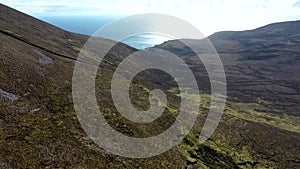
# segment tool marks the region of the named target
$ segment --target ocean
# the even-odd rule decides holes
[[[40,19],[61,28],[68,31],[76,33],[83,34],[91,36],[99,29],[109,23],[119,18],[121,18],[121,16],[42,16],[38,18]],[[166,41],[171,40],[167,37],[165,37],[161,35],[150,33],[145,33],[143,34],[135,35],[127,38],[122,41],[124,43],[130,46],[141,50],[144,49],[158,45]],[[126,30],[126,27],[122,28]]]

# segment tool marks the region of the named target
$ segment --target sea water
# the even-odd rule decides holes
[[[115,20],[122,17],[123,16],[42,16],[38,18],[41,19],[49,23],[68,31],[76,33],[83,34],[91,36],[98,30],[104,26]],[[145,34],[140,34],[129,37],[125,38],[127,39],[122,40],[122,42],[132,47],[139,49],[143,49],[155,46],[171,39],[168,37],[157,34],[151,33],[143,33]],[[126,29],[126,25],[123,25],[125,26],[121,29]]]

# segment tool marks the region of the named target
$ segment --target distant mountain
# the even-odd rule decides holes
[[[89,37],[65,31],[10,8],[0,3],[0,130],[0,168],[129,168],[285,168],[300,168],[300,149],[299,82],[300,32],[299,21],[274,24],[254,30],[239,32],[220,32],[209,37],[219,53],[227,75],[229,94],[227,104],[223,118],[217,130],[212,137],[205,144],[198,144],[197,138],[207,114],[210,102],[209,90],[210,86],[205,69],[192,51],[183,44],[177,41],[170,41],[155,47],[168,50],[180,56],[192,68],[201,87],[201,110],[196,123],[189,135],[177,146],[171,150],[158,156],[146,159],[130,159],[114,155],[98,147],[85,133],[81,127],[73,107],[72,94],[72,80],[74,65],[80,50]],[[130,97],[133,104],[140,109],[147,110],[150,105],[148,99],[150,90],[160,88],[167,94],[168,106],[160,118],[149,124],[137,124],[126,119],[119,114],[113,104],[110,92],[110,84],[113,73],[120,62],[127,56],[137,50],[119,42],[105,57],[97,75],[95,89],[99,106],[110,125],[119,132],[132,137],[149,137],[160,133],[172,125],[177,114],[180,101],[175,80],[160,71],[150,70],[143,72],[136,77],[130,87]],[[112,44],[112,40],[101,38],[96,38],[98,51],[103,45]],[[200,40],[188,40],[205,52]],[[193,95],[186,95],[192,99]]]
[[[251,38],[262,39],[280,39],[284,38],[286,39],[292,36],[299,34],[299,32],[300,20],[298,21],[293,21],[277,23],[267,25],[253,30],[243,31],[232,31],[218,32],[210,36],[209,39],[215,39],[234,40],[232,39],[239,40],[243,40]]]

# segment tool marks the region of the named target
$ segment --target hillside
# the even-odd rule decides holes
[[[272,109],[273,113],[287,114],[297,116],[299,116],[300,106],[300,89],[298,84],[300,84],[300,77],[298,72],[300,71],[300,21],[278,23],[269,25],[253,30],[237,32],[219,32],[208,37],[214,45],[224,65],[228,84],[229,96],[232,98],[236,97],[243,102],[254,102],[258,99],[262,99],[269,103],[268,106]],[[156,47],[171,51],[185,58],[186,61],[192,65],[199,65],[197,58],[193,56],[193,52],[182,43],[176,40],[167,42]],[[187,40],[194,45],[201,46],[201,41],[197,40]],[[199,74],[198,78],[204,77]]]
[[[197,78],[204,88],[202,92],[201,110],[198,120],[190,134],[175,148],[158,156],[145,159],[135,159],[125,158],[111,154],[98,147],[85,133],[79,123],[73,106],[72,95],[72,80],[73,70],[77,56],[82,47],[89,37],[65,31],[10,8],[0,4],[0,129],[0,168],[121,168],[251,168],[300,168],[300,150],[299,81],[300,33],[299,22],[278,23],[251,31],[239,32],[220,32],[209,38],[216,47],[225,66],[228,80],[229,96],[225,114],[215,134],[204,144],[200,144],[196,141],[206,116],[210,101],[208,80],[204,68],[196,64],[201,64],[189,49],[177,41],[171,41],[156,47],[169,50],[179,55],[193,68]],[[110,83],[113,73],[120,62],[127,56],[137,50],[119,42],[107,55],[100,67],[102,71],[97,73],[96,86],[97,100],[106,118],[112,127],[128,136],[141,137],[147,137],[158,134],[168,128],[174,121],[180,100],[177,94],[175,81],[164,73],[151,70],[145,71],[137,76],[131,86],[131,98],[134,105],[143,110],[149,108],[148,92],[158,87],[167,93],[168,101],[168,107],[160,119],[148,124],[137,124],[129,121],[120,115],[113,105],[110,93]],[[98,50],[103,46],[112,43],[111,39],[95,38],[99,45]],[[197,45],[202,43],[198,40],[191,40]],[[186,96],[193,99],[192,95]]]

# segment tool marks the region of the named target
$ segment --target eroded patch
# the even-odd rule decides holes
[[[49,57],[48,57],[44,54],[41,52],[37,50],[34,50],[34,52],[38,54],[40,56],[39,60],[39,64],[40,63],[44,65],[49,65],[53,64],[53,59]]]
[[[1,96],[13,101],[15,101],[19,99],[21,97],[12,93],[10,93],[1,89],[0,90],[0,94]]]

